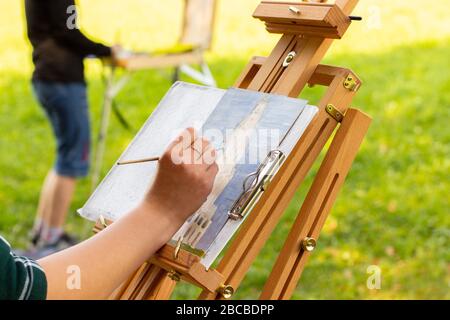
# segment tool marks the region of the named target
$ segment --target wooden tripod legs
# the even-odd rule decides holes
[[[302,206],[295,222],[263,290],[260,299],[290,299],[300,277],[310,253],[315,247],[316,241],[332,206],[343,184],[371,122],[370,117],[355,109],[349,109],[331,145],[308,194]]]

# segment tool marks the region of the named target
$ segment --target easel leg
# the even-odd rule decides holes
[[[120,287],[110,299],[131,300],[168,300],[175,288],[176,282],[168,277],[169,273],[163,269],[162,269],[157,266],[150,263],[146,263],[139,268],[127,282],[125,285]]]
[[[177,282],[169,278],[167,270],[160,269],[156,274],[155,280],[152,281],[152,285],[147,294],[142,298],[145,300],[169,300],[176,286]]]
[[[179,81],[180,77],[180,70],[178,66],[176,68],[175,66],[172,77],[172,82],[174,83],[178,81]]]
[[[104,154],[106,139],[107,131],[109,124],[109,120],[111,112],[113,100],[113,97],[109,94],[112,83],[113,71],[112,71],[109,79],[106,79],[105,83],[106,85],[102,109],[102,115],[100,127],[97,139],[97,143],[96,150],[94,158],[94,165],[92,175],[92,191],[97,187],[99,181],[102,163]]]
[[[302,248],[302,243],[306,237],[317,239],[330,210],[343,184],[371,122],[370,118],[359,110],[349,109],[329,149],[288,237],[264,288],[260,299],[289,299],[294,291],[310,253]]]
[[[204,85],[208,86],[215,87],[217,86],[216,82],[208,66],[205,62],[202,62],[200,66],[201,70],[202,71],[199,71],[190,66],[191,65],[184,64],[179,67],[179,71],[187,75],[193,79],[198,81]]]
[[[118,300],[131,300],[133,295],[134,294],[136,289],[139,285],[148,270],[150,266],[148,263],[145,263],[135,272],[127,282],[129,282],[128,283],[124,289],[123,287],[122,294],[116,298],[118,298]]]
[[[137,273],[141,270],[142,266],[135,272],[134,272],[132,276],[123,283],[109,296],[108,300],[120,300],[121,298],[125,293],[125,292],[130,285],[132,280],[136,278]]]
[[[105,75],[105,91],[103,100],[102,115],[100,127],[99,132],[97,139],[97,143],[96,150],[94,157],[94,165],[92,173],[92,190],[95,190],[98,184],[100,177],[103,160],[106,146],[106,141],[111,113],[113,105],[114,99],[123,87],[125,86],[129,79],[129,73],[116,82],[114,81],[115,75],[115,69],[111,68],[109,75]]]

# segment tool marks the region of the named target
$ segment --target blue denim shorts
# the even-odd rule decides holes
[[[57,142],[57,158],[55,166],[55,170],[59,175],[71,177],[83,177],[88,174],[90,158],[90,124],[86,91],[86,85],[83,83],[62,83],[38,81],[34,80],[33,85],[34,92],[39,102],[51,123]]]

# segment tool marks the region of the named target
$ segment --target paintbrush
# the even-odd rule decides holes
[[[152,162],[159,161],[160,159],[160,157],[150,157],[152,158],[147,158],[135,160],[121,161],[117,162],[117,165],[122,165],[135,164],[148,162]]]

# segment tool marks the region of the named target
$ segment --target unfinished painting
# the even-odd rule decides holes
[[[231,219],[229,213],[234,204],[245,193],[246,183],[249,188],[257,182],[257,173],[273,149],[287,157],[317,112],[317,108],[307,105],[307,101],[239,89],[223,90],[178,82],[171,89],[118,161],[124,161],[161,155],[169,143],[186,127],[195,127],[205,138],[209,139],[218,152],[219,171],[211,194],[203,205],[180,229],[172,239],[172,243],[182,242],[184,248],[189,248],[202,257],[202,263],[208,268],[247,216]],[[97,220],[100,215],[108,219],[116,220],[136,206],[143,197],[154,177],[157,169],[157,163],[144,163],[126,166],[114,166],[79,213],[90,220]]]

